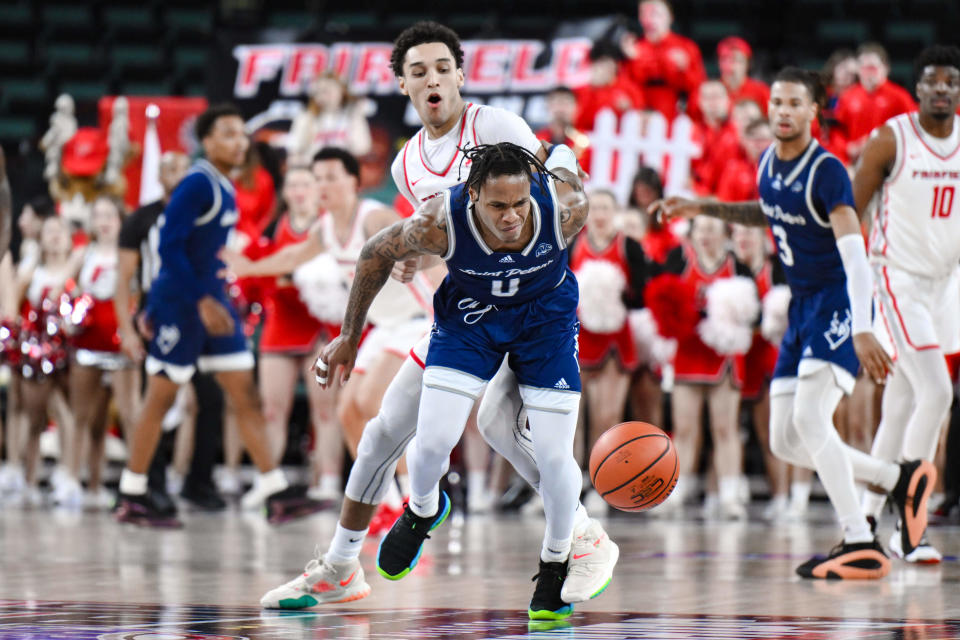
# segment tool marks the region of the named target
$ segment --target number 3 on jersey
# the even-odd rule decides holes
[[[775,237],[779,251],[779,256],[783,265],[786,266],[794,266],[794,258],[793,253],[787,241],[787,234],[784,228],[779,225],[772,225],[771,228],[772,232]]]

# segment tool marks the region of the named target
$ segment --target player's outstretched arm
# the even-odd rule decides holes
[[[586,223],[589,209],[589,203],[581,179],[570,170],[562,167],[557,167],[552,169],[555,175],[562,180],[555,183],[558,197],[558,202],[560,209],[559,215],[561,224],[561,228],[565,241],[569,244],[572,240],[582,229]]]
[[[396,262],[423,255],[445,255],[448,245],[446,219],[443,208],[443,199],[437,198],[429,201],[411,217],[393,224],[372,236],[364,245],[358,259],[340,335],[322,349],[315,365],[316,380],[323,388],[327,388],[334,378],[339,378],[341,384],[346,383],[354,364],[368,309],[388,278]]]
[[[859,160],[852,185],[857,214],[863,216],[873,196],[880,188],[883,182],[888,176],[896,158],[896,139],[893,131],[889,125],[884,125],[877,130],[867,143]]]
[[[240,252],[226,247],[220,251],[219,256],[226,266],[225,271],[231,273],[239,278],[246,277],[255,277],[284,276],[293,272],[300,266],[316,257],[325,250],[325,248],[319,228],[315,227],[305,240],[286,246],[274,253],[258,260],[251,260]]]
[[[655,201],[649,205],[648,210],[649,215],[658,215],[663,222],[678,218],[692,218],[698,215],[706,215],[722,219],[728,222],[740,224],[747,226],[766,226],[766,219],[761,207],[759,201],[737,202],[733,203],[702,199],[696,200],[673,196],[668,198]]]

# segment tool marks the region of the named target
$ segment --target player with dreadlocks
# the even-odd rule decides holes
[[[528,612],[532,619],[568,617],[573,607],[561,600],[582,478],[572,452],[580,399],[580,381],[576,350],[578,286],[567,265],[567,242],[584,227],[589,205],[571,155],[553,153],[545,165],[517,144],[482,145],[466,152],[473,165],[466,181],[430,200],[410,218],[386,228],[366,242],[358,262],[341,335],[321,351],[324,386],[351,372],[368,308],[397,262],[421,255],[441,256],[449,272],[434,297],[435,321],[427,357],[416,434],[407,452],[412,494],[403,514],[381,543],[377,559],[378,571],[389,579],[401,579],[416,566],[425,539],[450,513],[450,499],[438,487],[452,450],[460,438],[472,406],[505,357],[518,380],[528,415],[547,521],[535,591]]]
[[[404,30],[395,41],[391,62],[401,93],[408,96],[423,125],[397,154],[390,171],[399,190],[416,210],[444,197],[445,191],[466,179],[470,171],[463,158],[465,148],[509,142],[524,148],[551,168],[563,167],[577,173],[576,156],[563,144],[551,148],[537,140],[527,124],[516,114],[493,106],[466,103],[459,92],[463,82],[463,51],[456,33],[434,22],[419,22]],[[295,578],[270,590],[260,600],[265,608],[297,609],[360,599],[371,593],[359,557],[379,503],[389,494],[398,460],[416,433],[425,363],[431,342],[428,334],[413,347],[384,392],[378,414],[366,424],[346,485],[339,519],[328,545],[317,545],[314,557]],[[479,405],[476,422],[482,436],[535,489],[541,488],[540,462],[535,455],[527,414],[515,374],[505,361],[489,384]],[[574,512],[574,541],[561,594],[564,603],[584,602],[602,593],[611,580],[620,552],[598,521],[591,518],[581,503]],[[410,277],[412,267],[428,258],[398,262],[394,274]],[[319,359],[316,368],[318,381],[326,381],[329,373],[325,362]],[[513,267],[513,256],[501,256],[500,268]],[[397,480],[406,495],[408,490],[399,476]]]

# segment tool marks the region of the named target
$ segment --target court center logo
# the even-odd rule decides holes
[[[839,315],[839,311],[835,311],[831,320],[829,329],[823,334],[828,343],[831,351],[838,349],[851,335],[852,318],[850,310],[847,309],[843,320],[841,321]]]

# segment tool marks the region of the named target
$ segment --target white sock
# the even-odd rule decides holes
[[[440,495],[438,487],[435,487],[427,496],[421,496],[411,495],[409,501],[409,505],[414,514],[420,517],[429,517],[437,515],[439,508],[439,501]]]
[[[148,478],[146,474],[135,473],[125,467],[122,472],[119,487],[120,493],[130,495],[145,495],[147,491],[147,486]]]
[[[356,560],[359,556],[368,528],[359,531],[349,530],[344,527],[338,522],[336,526],[336,530],[325,557],[328,562],[335,564],[340,564]]]
[[[401,494],[397,487],[396,483],[392,481],[388,481],[386,490],[382,502],[392,508],[400,508],[403,502]]]
[[[850,544],[871,542],[874,538],[874,534],[871,532],[869,524],[863,516],[857,515],[853,515],[841,518],[841,522],[844,532],[844,541]]]
[[[468,493],[481,493],[481,495],[486,488],[487,473],[483,471],[469,471],[467,474],[467,489]]]
[[[339,493],[341,490],[341,477],[337,474],[321,474],[318,484],[318,487],[325,492]]]
[[[411,486],[410,479],[408,474],[402,474],[398,473],[396,476],[397,483],[399,486],[399,490],[402,497],[411,496]]]
[[[255,485],[257,489],[268,495],[284,490],[289,486],[288,482],[281,468],[276,468],[265,473],[260,473],[257,477]]]
[[[811,482],[807,481],[796,481],[791,483],[790,488],[790,500],[791,504],[804,507],[808,505],[811,491]]]
[[[740,488],[741,480],[739,475],[720,477],[718,480],[719,498],[721,503],[726,504],[733,504],[739,502],[740,494]]]
[[[540,558],[545,562],[565,562],[569,556],[571,545],[571,538],[561,539],[552,538],[545,536],[543,543]]]

